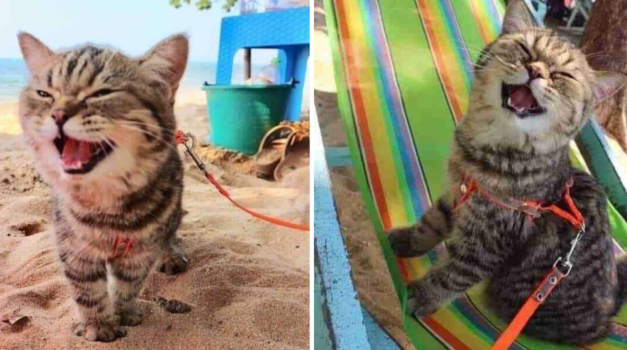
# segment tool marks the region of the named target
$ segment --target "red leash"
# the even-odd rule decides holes
[[[504,208],[521,211],[533,219],[539,217],[542,212],[550,212],[567,221],[579,231],[577,235],[573,240],[569,251],[565,257],[559,257],[554,264],[552,269],[544,278],[537,288],[530,296],[514,318],[492,347],[491,350],[507,350],[515,340],[538,308],[548,297],[561,280],[569,274],[573,266],[570,258],[585,231],[585,219],[574,203],[570,194],[570,190],[574,182],[572,178],[565,183],[564,199],[570,212],[563,210],[556,205],[542,206],[541,202],[533,201],[519,201],[515,199],[500,199],[479,188],[475,180],[464,175],[460,189],[462,196],[459,202],[455,206],[454,211],[458,210],[460,206],[470,198],[472,194],[476,193]],[[562,266],[566,271],[562,272],[557,266]]]
[[[275,225],[309,232],[309,226],[300,224],[293,223],[277,218],[272,217],[264,214],[258,213],[250,209],[245,207],[234,200],[230,195],[208,171],[207,172],[206,166],[200,159],[193,150],[195,146],[195,138],[190,134],[185,134],[180,131],[176,131],[176,143],[184,145],[186,147],[186,151],[191,157],[210,183],[215,186],[218,191],[234,205],[243,211],[261,220],[271,223]],[[191,140],[193,145],[189,146],[187,142]]]

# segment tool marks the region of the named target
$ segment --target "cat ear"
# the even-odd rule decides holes
[[[536,27],[536,21],[523,0],[511,0],[506,11],[503,21],[501,34],[510,34],[519,32]]]
[[[21,31],[18,35],[18,40],[21,51],[27,66],[31,74],[36,74],[51,62],[54,57],[54,53],[45,45],[40,40],[29,34]]]
[[[615,94],[627,84],[627,76],[623,74],[619,73],[607,72],[601,72],[595,71],[595,80],[592,85],[592,89],[596,98],[596,102],[597,104],[607,99]]]
[[[142,68],[151,70],[167,83],[170,91],[170,98],[173,99],[181,79],[185,71],[188,59],[189,45],[188,37],[183,34],[178,34],[162,40],[140,59],[140,64]]]

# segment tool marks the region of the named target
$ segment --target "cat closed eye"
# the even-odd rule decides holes
[[[563,72],[555,72],[551,73],[551,75],[552,78],[561,77],[559,76],[571,79],[576,81],[577,80],[574,76],[569,73]]]
[[[109,89],[101,89],[88,96],[88,98],[96,98],[103,97],[110,94],[115,92],[115,90]]]
[[[52,98],[52,95],[46,92],[47,91],[40,90],[35,91],[37,92],[38,96],[45,98]]]
[[[532,55],[530,51],[523,43],[517,42],[517,43],[528,58],[532,58]]]

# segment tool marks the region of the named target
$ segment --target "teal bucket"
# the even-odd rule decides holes
[[[268,85],[213,85],[205,84],[202,89],[206,92],[208,113],[211,130],[209,141],[213,145],[240,152],[249,155],[257,153],[259,145],[263,137],[269,130],[283,121],[286,113],[288,98],[294,84]]]

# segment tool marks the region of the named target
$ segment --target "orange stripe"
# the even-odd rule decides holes
[[[445,342],[449,345],[455,350],[473,350],[467,346],[453,335],[452,333],[442,326],[431,316],[428,316],[421,319],[421,321],[435,333]]]
[[[347,72],[349,88],[353,97],[353,101],[356,118],[360,127],[358,131],[361,138],[362,146],[361,148],[366,155],[365,159],[372,188],[372,192],[375,198],[383,226],[387,231],[391,226],[391,221],[383,193],[384,193],[373,150],[375,146],[372,143],[372,139],[367,124],[366,111],[363,104],[363,98],[359,89],[360,83],[357,75],[353,74],[356,69],[357,65],[351,51],[351,45],[349,31],[345,20],[338,20],[340,35],[344,53],[348,67]],[[336,0],[336,11],[340,17],[346,17],[342,0]]]
[[[478,26],[483,40],[486,45],[493,40],[491,38],[490,36],[487,32],[487,30],[484,26],[478,14],[474,4],[474,0],[469,1],[472,14]]]
[[[410,281],[409,274],[407,268],[404,263],[402,258],[396,256],[396,260],[403,278],[404,281],[407,285]]]
[[[433,56],[436,62],[437,70],[442,80],[442,84],[445,90],[449,102],[453,111],[454,116],[457,121],[461,120],[463,114],[453,85],[446,69],[445,70],[446,65],[442,57],[442,49],[438,44],[437,39],[434,34],[434,29],[432,24],[431,15],[424,0],[417,0],[418,5],[421,13],[420,16],[423,19],[429,42],[432,47]]]

